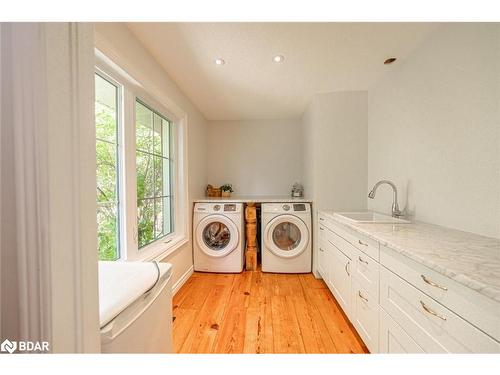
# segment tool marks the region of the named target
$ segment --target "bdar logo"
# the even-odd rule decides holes
[[[10,340],[6,339],[5,339],[0,346],[0,351],[3,352],[8,352],[12,354],[17,348],[17,342],[11,342]]]

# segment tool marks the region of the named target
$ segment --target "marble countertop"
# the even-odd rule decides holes
[[[375,240],[381,244],[390,248],[488,297],[500,302],[500,239],[491,238],[479,235],[430,224],[418,222],[407,224],[388,224],[354,223],[346,222],[335,217],[332,211],[321,211],[325,216]]]
[[[240,203],[247,203],[251,202],[260,203],[284,203],[288,202],[299,203],[311,203],[313,200],[306,198],[293,198],[290,196],[267,196],[263,195],[261,196],[239,195],[233,195],[230,197],[205,197],[197,199],[194,199],[194,202],[201,202],[205,203],[210,202],[217,202]]]

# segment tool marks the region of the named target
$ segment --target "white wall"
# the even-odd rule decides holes
[[[225,121],[210,121],[208,136],[208,182],[216,187],[226,183],[232,183],[236,194],[243,195],[289,195],[294,182],[301,181],[302,175],[301,155],[302,151],[301,128],[300,119],[286,120]]]
[[[184,94],[180,90],[174,82],[124,24],[116,23],[95,23],[96,36],[96,47],[140,82],[147,82],[181,108],[188,116],[188,158],[189,208],[188,214],[190,219],[188,230],[190,241],[164,260],[173,264],[173,283],[177,282],[182,275],[192,267],[192,251],[191,232],[192,202],[193,198],[202,196],[207,182],[207,174],[206,163],[207,147],[206,143],[207,135],[207,124],[203,116]]]
[[[315,95],[302,118],[302,128],[303,150],[302,159],[305,191],[307,196],[313,199],[313,218],[319,209],[333,209],[338,211],[366,209],[367,150],[367,91],[352,91],[350,92],[337,92]],[[313,272],[318,278],[317,267],[317,254],[313,252]],[[313,236],[314,242],[318,238],[317,233]],[[315,252],[318,246],[314,246]],[[315,231],[319,230],[314,226]]]
[[[354,210],[366,208],[367,144],[367,93],[363,91],[352,91],[350,92],[336,92],[324,94],[318,94],[314,96],[302,119],[302,129],[304,142],[303,165],[305,184],[307,195],[314,199],[315,209]]]
[[[500,238],[500,122],[499,109],[500,53],[499,24],[447,24],[438,29],[411,55],[404,61],[398,62],[390,69],[385,77],[369,90],[368,175],[368,189],[378,180],[384,178],[394,180],[401,192],[400,206],[404,207],[406,202],[410,212],[417,220]],[[378,211],[389,212],[392,200],[390,189],[383,186],[374,201],[369,198],[368,207]]]

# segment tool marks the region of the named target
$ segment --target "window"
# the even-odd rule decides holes
[[[116,85],[99,75],[95,73],[95,114],[96,136],[96,159],[97,165],[96,169],[97,191],[97,219],[99,260],[115,260],[119,258],[119,237],[119,212],[118,165],[119,161],[118,154],[119,89]]]
[[[97,204],[98,250],[100,260],[145,260],[162,259],[188,241],[188,222],[186,129],[187,115],[159,91],[154,83],[139,82],[96,49],[95,97]]]
[[[141,248],[171,233],[172,229],[172,198],[170,186],[171,177],[170,132],[171,124],[167,119],[138,100],[136,100],[136,162],[138,246]]]

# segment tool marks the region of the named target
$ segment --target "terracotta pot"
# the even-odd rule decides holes
[[[231,196],[231,192],[227,191],[222,191],[221,194],[222,197],[229,197]]]

